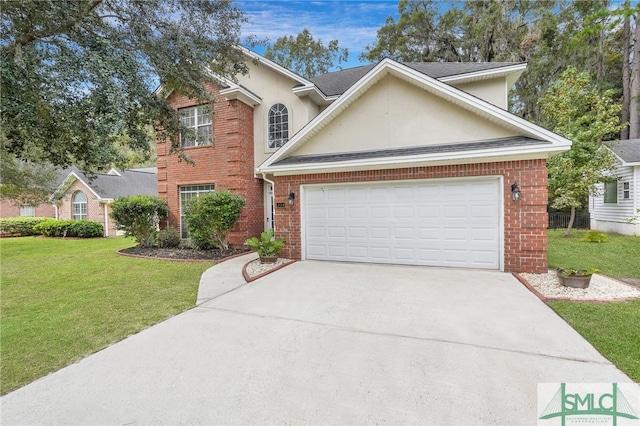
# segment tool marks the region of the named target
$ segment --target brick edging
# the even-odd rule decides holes
[[[596,298],[586,299],[582,298],[560,297],[547,297],[545,296],[528,283],[528,281],[515,272],[511,274],[517,279],[528,289],[544,302],[553,301],[561,301],[584,302],[591,302],[602,303],[620,301],[632,300],[636,300],[640,299],[640,296],[636,297],[620,297],[603,299],[601,298]],[[614,278],[608,276],[607,277],[633,288],[635,287]]]
[[[252,262],[257,259],[253,259],[245,264],[242,269],[242,274],[244,278],[247,283],[254,281],[267,275],[280,269],[284,268],[284,267],[296,262],[298,260],[291,260],[267,271],[251,278],[246,271],[247,266]]]

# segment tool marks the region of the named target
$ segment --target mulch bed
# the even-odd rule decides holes
[[[176,260],[217,260],[248,252],[248,249],[236,249],[222,250],[218,249],[212,250],[202,250],[179,248],[143,248],[136,246],[137,247],[128,248],[120,250],[119,253],[143,257]]]

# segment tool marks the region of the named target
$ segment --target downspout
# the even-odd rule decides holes
[[[262,176],[263,180],[271,184],[272,186],[273,191],[273,195],[274,199],[272,201],[272,205],[275,200],[275,182],[271,180],[270,180],[266,177],[266,173],[262,172]],[[274,235],[276,234],[275,219],[272,224],[273,228],[273,231]]]

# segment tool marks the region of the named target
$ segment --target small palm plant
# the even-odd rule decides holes
[[[261,263],[272,263],[276,261],[280,252],[283,248],[285,244],[284,237],[274,238],[274,234],[272,229],[270,229],[261,233],[260,238],[254,236],[243,243],[248,246],[260,256]]]

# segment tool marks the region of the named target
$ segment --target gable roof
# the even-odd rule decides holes
[[[606,147],[609,149],[622,161],[624,165],[631,166],[640,165],[640,139],[631,139],[627,140],[621,140],[610,144]]]
[[[61,191],[64,191],[73,180],[80,180],[93,194],[99,200],[104,200],[109,201],[123,196],[144,195],[153,195],[157,196],[157,168],[153,167],[152,168],[128,169],[120,171],[113,169],[107,173],[91,175],[86,174],[75,168],[71,170],[65,179],[54,193],[53,198]]]
[[[280,162],[286,158],[290,157],[304,144],[310,140],[330,122],[338,116],[385,76],[391,75],[411,84],[422,90],[428,92],[497,124],[518,133],[529,140],[527,144],[516,144],[487,147],[481,152],[477,148],[468,146],[466,151],[450,150],[444,149],[437,152],[412,153],[402,164],[411,164],[412,159],[421,163],[466,158],[495,157],[507,155],[546,155],[550,153],[564,151],[570,148],[571,141],[523,119],[485,101],[405,65],[389,59],[385,59],[371,69],[334,102],[290,139],[288,143],[278,150],[256,169],[258,173],[284,173],[305,170],[311,171],[327,168],[327,160],[313,163]],[[335,159],[334,168],[343,167],[365,167],[390,165],[393,161],[382,161],[377,157],[370,157],[365,160],[361,158],[356,162],[339,158]]]
[[[521,73],[526,68],[526,63],[498,62],[474,63],[434,62],[409,62],[402,64],[408,67],[428,76],[443,81],[451,82],[464,79],[471,81],[482,76],[494,76],[503,75],[505,71]],[[376,66],[372,64],[324,74],[310,79],[326,96],[336,96],[342,94]]]

